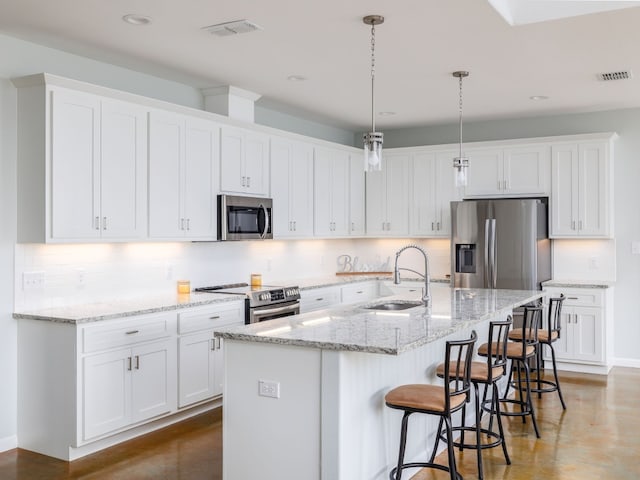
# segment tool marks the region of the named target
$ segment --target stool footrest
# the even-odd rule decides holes
[[[498,433],[481,427],[480,432],[481,434],[494,439],[494,441],[487,443],[483,443],[479,446],[475,443],[471,444],[454,441],[453,444],[456,448],[469,449],[473,449],[477,450],[478,448],[483,449],[493,448],[502,444],[503,440]],[[473,437],[475,440],[476,429],[475,427],[467,426],[464,427],[459,426],[451,428],[453,433],[463,431],[473,433]],[[442,430],[440,433],[441,440],[446,441],[446,430]]]
[[[531,389],[530,387],[531,392],[538,393],[546,393],[553,392],[558,390],[558,386],[555,382],[547,380],[540,380],[532,379],[531,384]],[[533,386],[538,383],[549,386],[545,388],[541,387],[539,388]]]
[[[498,401],[502,403],[507,403],[517,405],[522,407],[522,411],[517,412],[513,412],[500,409],[500,414],[506,416],[522,416],[531,415],[531,411],[526,401],[522,400],[522,401],[515,399],[499,399]],[[493,415],[497,413],[491,406],[489,400],[481,405],[481,409]],[[487,403],[490,406],[486,406]]]

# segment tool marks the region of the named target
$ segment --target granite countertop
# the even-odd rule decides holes
[[[216,336],[226,339],[251,342],[257,342],[325,349],[389,354],[396,355],[434,341],[466,327],[495,316],[506,317],[514,307],[534,301],[544,295],[543,291],[456,289],[443,285],[431,288],[432,307],[428,309],[422,305],[399,311],[374,311],[365,307],[391,301],[405,302],[419,300],[415,293],[381,298],[374,301],[311,312],[292,317],[284,317],[267,322],[228,328],[215,332]]]
[[[177,294],[155,295],[129,299],[120,299],[109,302],[99,302],[68,306],[54,307],[30,311],[15,312],[12,316],[17,319],[28,319],[52,321],[60,323],[79,324],[138,315],[168,311],[234,301],[242,301],[242,297],[236,295],[193,292],[189,294]]]
[[[605,289],[609,288],[613,286],[615,282],[605,281],[586,280],[564,279],[553,279],[541,283],[543,287],[551,287],[574,288],[584,288]]]

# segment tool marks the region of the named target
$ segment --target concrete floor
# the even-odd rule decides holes
[[[485,480],[556,479],[568,480],[613,479],[640,479],[640,369],[614,368],[608,377],[568,373],[562,373],[561,380],[568,409],[563,412],[556,394],[547,394],[535,403],[542,439],[536,439],[530,421],[525,424],[518,418],[506,418],[505,424],[512,465],[506,465],[500,448],[487,450],[483,453]],[[220,409],[69,463],[21,450],[14,450],[0,454],[0,480],[104,479],[131,480],[145,479],[218,480],[222,478],[222,426]],[[475,451],[465,450],[456,454],[460,473],[467,479],[477,478]],[[445,472],[424,471],[416,474],[413,480],[449,478]],[[446,464],[446,455],[439,455],[438,461]],[[407,480],[411,477],[407,474],[402,477]]]

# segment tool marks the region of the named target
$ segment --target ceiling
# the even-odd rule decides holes
[[[495,8],[513,1],[521,13],[526,3],[533,4],[541,0],[348,0],[80,0],[0,0],[0,33],[199,87],[231,85],[262,95],[259,104],[352,130],[369,130],[371,117],[370,63],[370,28],[362,22],[363,15],[382,14],[386,21],[376,29],[376,112],[395,112],[395,115],[375,116],[379,130],[456,122],[458,117],[458,82],[450,74],[457,69],[471,71],[464,83],[464,121],[558,114],[640,107],[640,27],[640,2],[611,2],[618,10],[573,16],[542,22],[513,21],[511,26]],[[245,18],[263,28],[250,33],[223,37],[213,36],[201,27]],[[638,75],[630,80],[599,81],[595,74],[629,69]],[[152,17],[150,25],[134,26],[121,20],[129,12]],[[599,1],[546,1],[540,3],[605,4]],[[291,75],[305,76],[305,81],[289,81]],[[546,100],[531,101],[530,96],[547,96]],[[539,8],[532,21],[540,19]]]

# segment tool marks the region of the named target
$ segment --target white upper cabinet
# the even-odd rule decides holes
[[[152,111],[150,115],[149,142],[149,234],[151,238],[172,239],[187,239],[216,240],[216,211],[217,177],[219,138],[219,127],[211,121],[192,118],[170,112]]]
[[[316,147],[314,151],[314,234],[321,237],[340,236],[347,236],[349,232],[349,183],[350,161],[348,152],[342,150],[320,147]]]
[[[383,155],[382,171],[366,172],[366,228],[368,236],[406,236],[409,232],[409,164],[410,156],[406,154],[388,153]]]
[[[273,137],[271,141],[271,153],[270,157],[271,171],[271,196],[273,200],[273,209],[276,213],[273,219],[273,228],[274,238],[303,238],[313,236],[313,147],[309,144]]]
[[[559,144],[552,146],[552,185],[551,208],[551,237],[582,237],[605,238],[613,236],[613,226],[611,156],[612,141],[599,141]]]
[[[88,241],[102,239],[134,240],[146,237],[146,142],[147,128],[146,111],[137,105],[103,98],[95,95],[59,88],[53,88],[48,91],[49,106],[43,104],[27,113],[25,121],[33,114],[44,116],[37,123],[45,121],[45,107],[50,109],[49,133],[40,139],[35,136],[29,138],[22,125],[19,134],[20,150],[26,141],[35,144],[23,150],[25,164],[19,165],[19,189],[26,187],[31,175],[49,175],[51,180],[38,187],[31,185],[31,193],[36,188],[45,189],[28,200],[28,205],[19,214],[19,241]],[[43,148],[42,153],[49,156],[48,164],[39,173],[32,170],[38,162],[38,158],[28,158],[39,143]],[[42,221],[48,225],[44,232],[36,225],[26,223]],[[44,205],[39,205],[36,197],[44,194]],[[44,206],[45,212],[35,212]],[[49,139],[50,148],[43,144]],[[31,218],[25,217],[31,209]],[[47,199],[51,203],[46,207]]]
[[[453,158],[457,153],[452,152],[417,152],[413,155],[412,162],[411,188],[412,200],[410,204],[410,235],[436,237],[448,237],[451,231],[450,210],[450,202],[460,198],[454,180]]]
[[[525,195],[537,195],[548,194],[549,188],[549,174],[550,150],[548,145],[527,145],[507,147],[473,147],[468,149],[466,153],[469,159],[468,184],[466,188],[466,196]]]
[[[266,135],[248,130],[225,126],[221,130],[221,154],[220,159],[221,171],[220,190],[225,193],[242,194],[261,196],[267,196],[269,189],[269,139]]]

